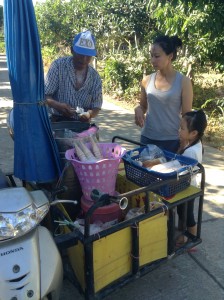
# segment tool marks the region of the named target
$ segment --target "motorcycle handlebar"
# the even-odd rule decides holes
[[[49,204],[52,206],[57,205],[57,204],[62,203],[68,203],[76,205],[78,204],[78,201],[74,200],[55,200]]]

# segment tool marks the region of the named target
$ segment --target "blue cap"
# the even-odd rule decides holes
[[[96,44],[94,36],[92,35],[90,31],[86,31],[76,35],[73,42],[73,49],[76,53],[87,56],[96,56],[97,54],[97,52],[95,48],[95,44]]]

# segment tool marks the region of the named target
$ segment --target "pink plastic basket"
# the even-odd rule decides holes
[[[103,157],[103,159],[96,162],[83,162],[79,161],[75,153],[75,149],[71,149],[66,151],[65,156],[67,160],[71,161],[79,180],[80,184],[82,188],[83,196],[88,200],[92,200],[90,196],[93,189],[97,189],[103,193],[107,193],[114,196],[115,190],[115,186],[118,169],[119,164],[122,157],[126,152],[124,148],[117,144],[113,143],[98,143]],[[91,149],[91,143],[86,144],[89,149]]]

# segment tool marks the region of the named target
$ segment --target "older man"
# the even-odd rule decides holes
[[[52,121],[69,120],[79,120],[84,122],[88,122],[99,113],[102,105],[102,84],[101,79],[98,73],[90,64],[93,56],[96,56],[95,38],[90,31],[85,31],[75,36],[71,50],[72,56],[60,58],[54,61],[50,67],[45,79],[45,93],[48,106],[51,108],[52,114]]]

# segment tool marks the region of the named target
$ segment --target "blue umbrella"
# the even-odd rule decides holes
[[[14,105],[14,172],[15,176],[25,181],[48,182],[53,180],[60,175],[60,160],[57,148],[52,132],[45,103],[44,86],[44,76],[39,37],[32,0],[4,0],[4,21],[5,37],[7,60]]]

